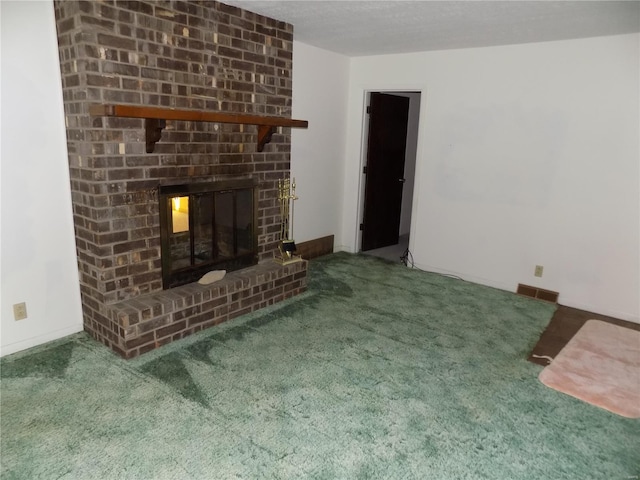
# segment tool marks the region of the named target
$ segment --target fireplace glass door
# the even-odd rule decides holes
[[[213,270],[237,270],[257,263],[257,187],[252,180],[231,180],[211,183],[164,186],[159,187],[163,284],[165,289],[196,281],[207,272]]]

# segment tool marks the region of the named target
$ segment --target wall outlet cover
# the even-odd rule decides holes
[[[13,304],[14,318],[17,321],[22,320],[27,318],[27,311],[26,304],[27,303],[23,302],[21,303]]]

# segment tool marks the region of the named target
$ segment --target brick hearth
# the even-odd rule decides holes
[[[195,283],[175,288],[156,294],[149,294],[107,306],[108,316],[113,324],[117,326],[124,341],[110,346],[118,353],[128,359],[190,334],[276,303],[299,293],[305,289],[306,283],[307,263],[303,262],[282,266],[272,262],[265,262],[261,264],[230,273],[222,280],[206,286]]]
[[[306,262],[284,267],[271,262],[280,239],[276,181],[289,175],[290,163],[290,129],[279,127],[262,153],[256,151],[256,126],[178,121],[169,121],[153,153],[145,153],[144,119],[89,116],[90,105],[111,103],[290,117],[293,26],[212,1],[55,1],[68,146],[73,208],[85,330],[120,354],[128,358],[201,329],[297,294],[306,288]],[[234,178],[255,178],[259,183],[258,266],[228,274],[222,283],[209,286],[190,285],[162,291],[159,220],[158,185],[215,181]]]

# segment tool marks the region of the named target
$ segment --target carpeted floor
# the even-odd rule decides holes
[[[1,479],[223,479],[227,478],[410,479],[625,479],[640,475],[640,421],[626,419],[545,387],[536,379],[542,368],[525,360],[553,313],[553,306],[513,294],[413,270],[372,257],[339,253],[311,261],[310,291],[294,299],[164,347],[132,361],[124,361],[82,334],[1,359]]]

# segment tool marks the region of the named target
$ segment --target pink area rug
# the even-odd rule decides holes
[[[588,320],[549,365],[540,373],[539,378],[542,383],[549,387],[620,415],[631,418],[640,418],[640,332],[597,320]]]

